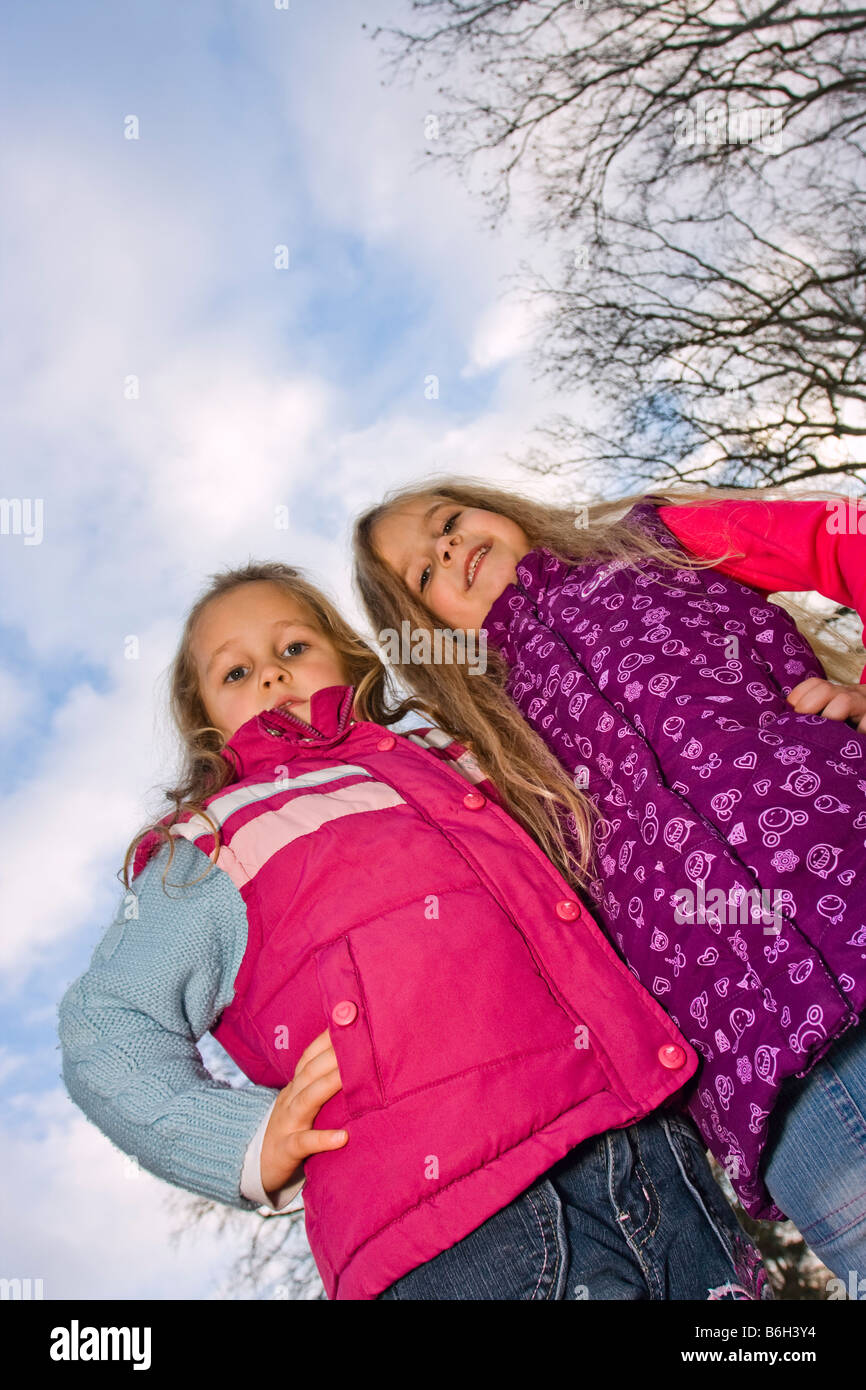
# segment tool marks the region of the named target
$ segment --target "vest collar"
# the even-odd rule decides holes
[[[243,768],[261,759],[262,737],[277,733],[290,744],[298,745],[298,752],[313,745],[325,746],[342,737],[350,726],[354,695],[354,686],[333,686],[319,690],[311,696],[310,708],[311,724],[306,724],[288,711],[279,707],[264,710],[239,727],[221,751],[221,755],[237,770],[240,762],[240,776]],[[283,745],[282,756],[289,751]]]

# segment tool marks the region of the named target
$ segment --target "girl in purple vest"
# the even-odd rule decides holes
[[[394,736],[383,727],[387,672],[321,593],[288,567],[273,562],[219,575],[188,616],[172,674],[172,708],[185,757],[171,812],[135,839],[127,854],[133,881],[87,972],[69,988],[59,1008],[64,1077],[72,1098],[118,1146],[169,1182],[241,1209],[284,1208],[303,1184],[307,1234],[329,1299],[746,1299],[772,1296],[760,1258],[715,1183],[697,1133],[683,1114],[658,1112],[696,1069],[698,1057],[623,964],[543,851],[552,827],[533,795],[535,782],[506,771],[498,790],[442,731]],[[254,1085],[233,1089],[206,1072],[195,1043],[210,1030]]]
[[[866,1276],[866,1031],[861,1021],[866,993],[866,685],[856,679],[864,664],[801,618],[809,643],[769,593],[813,589],[866,617],[866,510],[839,496],[815,500],[710,489],[632,497],[588,507],[549,506],[470,480],[444,478],[403,490],[359,518],[355,535],[358,584],[378,635],[413,634],[387,652],[403,682],[492,774],[507,761],[555,798],[570,786],[580,800],[564,820],[570,874],[635,975],[657,998],[701,1056],[700,1072],[686,1092],[689,1112],[753,1218],[791,1217],[818,1256],[849,1285],[852,1271]],[[476,661],[437,662],[430,654],[458,636]],[[559,760],[555,771],[535,758],[538,738]]]

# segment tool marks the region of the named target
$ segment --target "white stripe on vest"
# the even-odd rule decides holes
[[[372,776],[369,771],[359,766],[337,764],[332,767],[318,770],[293,778],[285,777],[262,783],[254,783],[231,789],[219,794],[208,804],[207,811],[211,820],[221,827],[233,813],[257,801],[266,799],[283,791],[290,791],[334,781],[351,775]],[[212,833],[210,825],[200,814],[187,821],[171,826],[172,832],[192,840],[204,833]]]
[[[444,750],[454,745],[455,741],[445,731],[435,728],[424,731],[414,731],[404,736],[422,747]],[[473,783],[485,780],[485,775],[473,755],[468,751],[458,756],[447,759],[452,767],[463,775],[465,779]]]
[[[275,810],[263,811],[235,832],[229,845],[221,845],[216,864],[226,872],[238,888],[246,884],[271,857],[292,841],[316,831],[327,822],[350,815],[404,805],[404,799],[390,786],[370,780],[322,794],[311,792],[291,800]],[[214,833],[201,816],[171,827],[172,832],[191,840]],[[261,790],[261,783],[236,792]],[[249,802],[263,799],[262,794],[249,797]],[[271,783],[271,794],[280,788]],[[294,785],[304,779],[294,779]],[[345,767],[341,775],[347,775]]]

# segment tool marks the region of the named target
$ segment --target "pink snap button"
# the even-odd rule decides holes
[[[395,737],[391,736],[386,736],[379,740],[377,744],[377,749],[380,751],[389,751],[394,748],[396,741]]]
[[[466,794],[463,799],[465,805],[468,809],[475,810],[479,809],[485,805],[486,798],[480,793],[474,791]]]
[[[574,900],[565,899],[557,902],[555,909],[557,914],[562,920],[569,921],[575,920],[580,914],[580,905]]]
[[[686,1054],[683,1048],[675,1044],[667,1044],[659,1048],[658,1053],[658,1057],[661,1064],[668,1069],[678,1069],[682,1067],[686,1060]]]
[[[341,1026],[345,1026],[351,1023],[357,1015],[358,1010],[356,1005],[353,1001],[347,1000],[342,1000],[334,1008],[332,1012],[332,1018],[335,1023]]]

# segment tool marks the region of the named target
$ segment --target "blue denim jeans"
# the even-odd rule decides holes
[[[814,1253],[848,1285],[852,1271],[858,1280],[866,1278],[866,1020],[848,1031],[804,1078],[790,1077],[783,1085],[769,1123],[769,1137],[764,1160],[764,1179],[775,1202],[793,1221]]]
[[[713,1176],[698,1132],[686,1116],[656,1114],[626,1128],[610,1131],[576,1147],[519,1196],[465,1238],[407,1274],[379,1295],[380,1299],[431,1300],[738,1300],[773,1297],[759,1252],[744,1232]]]

